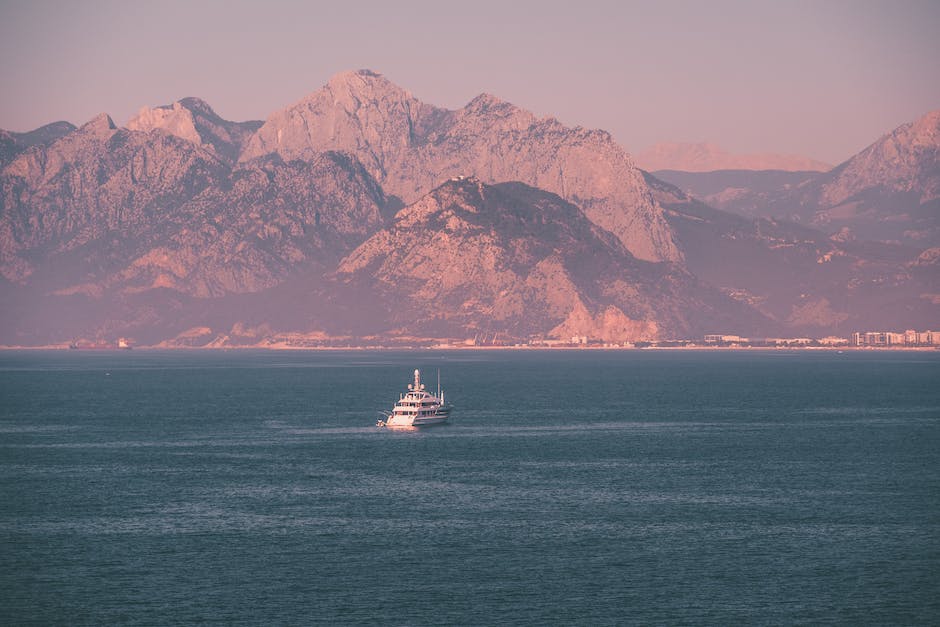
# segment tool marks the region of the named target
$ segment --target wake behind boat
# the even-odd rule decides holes
[[[420,372],[417,368],[414,372],[414,383],[408,385],[408,392],[402,394],[391,412],[381,412],[386,416],[386,420],[379,420],[376,426],[384,426],[392,428],[428,426],[445,423],[448,419],[451,407],[445,404],[443,392],[440,388],[440,381],[438,381],[438,389],[436,397],[425,390],[425,385],[421,383]]]

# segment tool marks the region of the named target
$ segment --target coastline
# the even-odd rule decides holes
[[[746,346],[716,346],[698,345],[676,346],[646,346],[570,345],[543,346],[537,345],[477,346],[447,345],[361,345],[333,346],[294,346],[255,344],[251,345],[207,346],[136,346],[131,350],[124,348],[88,348],[72,349],[66,343],[36,346],[18,346],[0,345],[0,351],[64,351],[78,353],[125,353],[137,351],[151,352],[156,351],[202,352],[209,351],[327,351],[493,351],[707,351],[728,352],[779,351],[880,352],[889,351],[912,352],[940,352],[940,346]]]

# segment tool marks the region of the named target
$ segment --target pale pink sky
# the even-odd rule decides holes
[[[107,1],[0,0],[0,128],[22,132],[62,118],[78,125],[104,111],[122,125],[142,106],[164,104],[189,95],[204,98],[227,120],[261,119],[315,90],[340,70],[375,69],[428,103],[456,109],[484,91],[564,123],[607,129],[632,153],[658,141],[711,141],[731,151],[792,153],[838,163],[898,125],[940,106],[940,2],[933,0],[869,1],[865,0],[645,2],[447,1],[343,2],[127,0]]]

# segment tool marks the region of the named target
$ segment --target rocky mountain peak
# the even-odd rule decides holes
[[[199,145],[203,142],[196,128],[196,123],[192,111],[178,101],[168,105],[164,105],[153,107],[143,107],[134,118],[130,119],[126,124],[126,129],[146,132],[156,129],[160,129]]]
[[[471,100],[463,109],[458,111],[454,127],[454,132],[478,132],[477,125],[485,125],[493,129],[518,130],[522,131],[538,123],[548,126],[561,126],[557,121],[551,118],[539,119],[534,114],[511,103],[490,94],[484,93]]]
[[[424,335],[439,333],[471,337],[477,332],[504,332],[515,337],[539,336],[568,338],[582,334],[611,341],[649,339],[664,333],[687,333],[690,328],[689,312],[711,312],[716,307],[727,307],[730,300],[696,286],[690,276],[667,264],[653,264],[635,259],[613,235],[592,223],[578,207],[549,192],[520,183],[487,184],[470,175],[451,178],[396,215],[394,220],[359,246],[339,266],[336,277],[352,290],[367,290],[373,297],[373,310],[388,312],[387,325],[395,332]]]
[[[393,85],[381,73],[368,69],[360,69],[358,70],[349,70],[339,72],[330,77],[326,85],[332,89],[343,88],[349,88],[354,89],[366,85],[382,84],[383,85]]]
[[[310,98],[317,101],[323,91],[332,96],[335,104],[340,105],[348,111],[354,111],[360,107],[390,99],[407,101],[413,99],[410,93],[390,81],[380,74],[370,70],[364,69],[353,71],[342,72],[331,77],[321,92],[315,92]]]
[[[452,190],[457,191],[473,191],[482,196],[484,187],[487,187],[479,178],[472,174],[470,175],[460,175],[453,177],[431,192],[433,194],[438,194],[444,191]]]
[[[287,160],[308,158],[323,150],[352,151],[381,183],[386,177],[389,159],[395,159],[414,142],[423,140],[427,124],[426,118],[435,114],[437,110],[418,101],[406,91],[369,69],[336,74],[324,86],[293,105],[271,115],[251,138],[240,156],[241,162],[276,152]]]
[[[102,113],[80,127],[78,130],[84,134],[94,134],[99,135],[104,134],[108,134],[118,129],[111,117],[107,113]]]
[[[89,157],[115,136],[127,130],[118,129],[108,114],[102,113],[78,128],[58,136],[49,137],[50,141],[36,144],[32,150],[20,150],[5,167],[4,173],[36,183],[40,181],[45,183],[54,178],[75,163]],[[59,129],[64,131],[66,126]]]
[[[147,115],[154,116],[154,111],[162,111],[164,116],[169,116],[173,114],[183,114],[193,119],[201,118],[216,123],[235,123],[223,119],[205,100],[192,96],[179,99],[170,104],[151,107],[142,107],[139,113],[127,123],[129,129],[131,124],[141,125],[142,117]],[[132,129],[136,130],[149,130],[147,129]]]
[[[940,245],[940,127],[940,109],[925,114],[915,121],[902,124],[838,166],[826,172],[815,174],[808,172],[752,172],[732,171],[699,173],[659,171],[653,174],[684,187],[713,206],[746,215],[782,217],[818,228],[842,241],[861,240],[901,243],[920,249]]]
[[[929,112],[913,123],[910,130],[911,140],[914,145],[929,147],[935,147],[940,146],[940,109]]]
[[[926,151],[937,151],[940,147],[940,110],[934,110],[911,122],[901,125],[840,166],[840,168],[849,167],[847,164],[858,161],[862,158],[869,161],[876,159],[888,162],[887,165],[909,162],[915,155],[919,155]]]
[[[185,97],[174,103],[174,106],[178,105],[187,109],[194,113],[200,114],[206,117],[218,120],[222,119],[207,102],[197,97]]]
[[[16,156],[33,146],[46,147],[76,129],[74,125],[65,121],[54,122],[25,133],[13,132],[0,129],[0,168],[11,162]]]
[[[508,109],[513,110],[519,110],[514,105],[494,95],[487,93],[482,93],[470,101],[463,110],[470,112],[483,112],[493,110],[504,110]]]
[[[473,176],[461,176],[453,177],[428,193],[416,202],[401,209],[393,218],[398,228],[412,228],[427,229],[431,223],[438,224],[450,220],[450,226],[454,227],[455,219],[461,222],[468,216],[479,213],[486,204],[486,185]]]
[[[306,159],[325,149],[352,152],[387,192],[407,204],[416,201],[449,177],[471,172],[487,183],[518,181],[552,192],[582,207],[593,222],[617,235],[634,255],[652,261],[681,261],[664,219],[638,171],[624,150],[606,133],[566,127],[553,118],[542,118],[489,94],[481,94],[460,110],[448,111],[421,102],[380,75],[370,71],[338,73],[323,88],[289,108],[273,114],[251,139],[239,160],[244,161],[277,152],[285,160]]]
[[[330,84],[340,82],[356,79],[367,81],[374,79],[379,79],[387,82],[383,74],[367,68],[355,70],[347,70],[338,72],[332,76],[329,82]]]
[[[821,190],[820,198],[829,208],[841,205],[863,193],[870,193],[876,189],[878,194],[891,193],[916,194],[921,204],[940,198],[940,109],[928,113],[917,120],[900,126],[833,170],[819,182]]]
[[[24,133],[13,133],[22,144],[26,146],[39,145],[48,145],[77,128],[76,126],[66,121],[59,121],[44,125],[34,130]]]
[[[477,214],[486,209],[488,191],[492,188],[473,176],[460,175],[452,178],[430,192],[422,199],[406,208],[399,214],[402,224],[414,223],[417,218],[426,218],[429,213],[450,212],[451,215],[462,214]]]
[[[256,121],[242,122],[234,122],[223,119],[204,100],[194,97],[187,97],[171,104],[152,107],[143,107],[135,117],[128,121],[126,127],[130,130],[147,132],[158,130],[171,134],[208,149],[227,162],[234,163],[245,143],[261,123]]]

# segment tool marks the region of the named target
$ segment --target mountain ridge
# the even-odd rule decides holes
[[[636,256],[653,261],[680,261],[680,257],[661,214],[645,187],[642,177],[626,153],[606,132],[564,127],[554,118],[542,118],[490,95],[480,94],[461,109],[450,111],[420,102],[404,90],[373,71],[363,70],[336,75],[324,87],[270,116],[249,142],[240,159],[247,160],[275,152],[289,160],[327,149],[354,153],[387,192],[408,204],[450,177],[471,174],[491,184],[513,179],[558,194],[582,207],[591,220],[617,235]]]
[[[234,122],[225,120],[215,112],[209,104],[199,98],[187,97],[166,105],[154,107],[144,107],[124,125],[130,130],[148,131],[159,129],[210,149],[219,157],[231,163],[236,162],[246,143],[262,123],[258,121]]]
[[[745,215],[786,218],[846,239],[890,241],[923,248],[940,246],[940,110],[933,110],[914,121],[900,125],[828,172],[816,174],[769,172],[658,173],[664,178],[682,186],[718,207]]]
[[[637,169],[628,154],[604,131],[565,126],[484,92],[456,111],[426,105],[373,71],[337,74],[327,86],[260,122],[227,122],[197,97],[142,111],[131,128],[118,128],[106,113],[77,128],[55,124],[0,169],[0,343],[25,345],[122,335],[150,345],[254,344],[285,333],[304,338],[466,338],[481,332],[519,339],[588,337],[611,342],[678,338],[719,331],[764,335],[777,332],[844,331],[851,325],[883,324],[879,310],[911,325],[936,320],[940,299],[936,247],[870,243],[763,216],[743,219],[702,204]],[[929,152],[933,140],[928,128],[897,134],[895,145]],[[932,181],[929,169],[906,194]],[[269,141],[290,149],[269,151]]]
[[[719,294],[699,285],[693,277],[673,264],[653,263],[635,258],[616,237],[589,221],[581,210],[554,194],[519,183],[486,184],[475,177],[454,177],[399,212],[390,224],[372,236],[340,263],[335,276],[345,284],[368,286],[367,292],[386,304],[393,334],[452,334],[498,333],[518,339],[587,335],[610,342],[647,340],[698,332],[702,322],[692,320],[694,311],[700,318],[721,317],[720,308],[737,310],[738,325],[754,324],[754,317]]]
[[[76,128],[73,124],[63,121],[59,121],[44,125],[34,130],[21,133],[0,129],[0,170],[14,159],[19,154],[34,146],[46,147]]]
[[[661,142],[648,147],[633,156],[640,168],[647,171],[672,170],[687,172],[706,172],[722,170],[747,170],[812,171],[825,172],[832,169],[832,165],[812,158],[795,155],[767,153],[755,154],[743,154],[731,153],[710,142]]]
[[[816,334],[822,331],[847,334],[861,328],[890,328],[901,320],[907,327],[925,328],[933,326],[939,314],[940,274],[936,272],[936,255],[911,247],[894,244],[838,239],[805,225],[768,217],[746,217],[718,210],[647,174],[658,200],[667,210],[667,218],[675,230],[686,259],[699,277],[733,297],[748,304],[785,327],[801,333]]]

